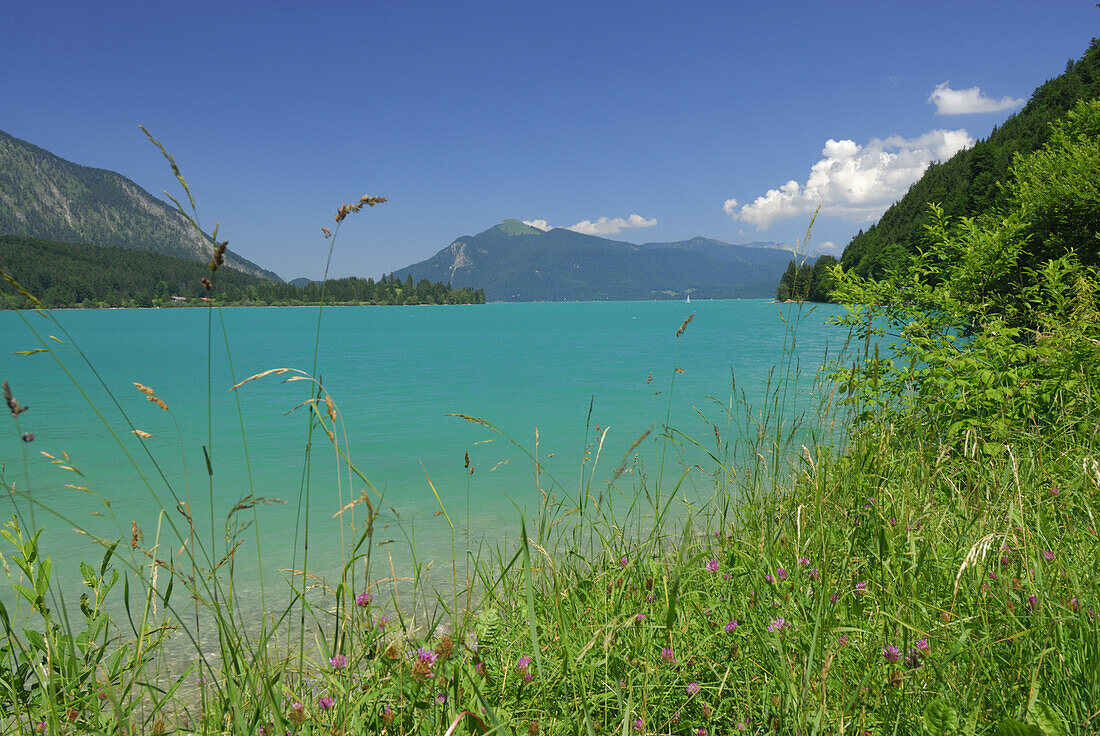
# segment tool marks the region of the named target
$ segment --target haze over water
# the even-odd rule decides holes
[[[459,413],[485,419],[530,452],[543,462],[542,488],[576,496],[585,447],[596,439],[596,426],[608,429],[592,489],[601,490],[639,436],[653,430],[633,451],[644,456],[647,488],[655,486],[661,433],[675,376],[669,425],[713,450],[716,424],[723,441],[737,442],[745,413],[736,404],[730,420],[731,372],[750,403],[760,407],[768,371],[782,359],[785,329],[779,313],[795,317],[800,307],[757,300],[697,302],[520,303],[462,307],[340,307],[323,311],[317,373],[334,400],[351,459],[385,497],[375,543],[392,539],[395,566],[409,567],[407,534],[415,535],[418,560],[450,565],[451,538],[441,501],[455,527],[459,545],[497,542],[519,534],[519,508],[531,516],[538,500],[532,461],[498,432],[447,414]],[[136,520],[148,548],[154,542],[161,504],[169,510],[162,524],[163,548],[179,549],[168,522],[186,527],[175,501],[190,505],[199,535],[218,558],[226,552],[226,515],[250,490],[235,399],[240,398],[254,495],[288,502],[260,506],[256,515],[265,573],[302,563],[290,553],[305,531],[296,526],[306,432],[306,408],[298,408],[310,395],[310,381],[282,382],[294,372],[254,379],[233,395],[227,388],[269,368],[293,368],[312,373],[317,308],[239,308],[210,313],[203,309],[54,311],[127,413],[161,467],[157,470],[75,349],[53,324],[36,313],[0,312],[2,376],[29,411],[20,416],[22,431],[35,433],[34,443],[24,443],[10,430],[0,440],[6,478],[64,518],[37,507],[43,553],[54,557],[55,576],[77,580],[77,559],[97,561],[103,551],[71,530],[77,524],[127,545]],[[341,529],[333,515],[365,485],[342,470],[324,433],[315,433],[310,497],[310,571],[338,578]],[[846,336],[823,322],[837,307],[803,308],[796,348],[807,392],[828,346],[834,353]],[[702,500],[709,495],[714,462],[684,443],[668,452],[665,471],[666,492],[693,462],[704,467],[688,473],[681,494]],[[50,354],[13,355],[42,346],[29,327],[39,331],[100,408],[149,481],[147,485]],[[255,529],[244,532],[236,575],[255,576]],[[212,440],[207,440],[207,325],[212,318]],[[153,388],[172,410],[167,414],[132,386],[135,381]],[[202,446],[212,447],[213,521],[205,460]],[[628,491],[640,480],[627,474],[615,485]],[[679,342],[674,333],[693,312],[695,316]],[[232,353],[232,372],[227,359],[222,319]],[[69,459],[53,465],[40,452]],[[467,451],[475,473],[468,475],[463,462]],[[251,510],[233,518],[252,522]]]

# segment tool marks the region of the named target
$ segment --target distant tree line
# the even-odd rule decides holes
[[[410,274],[402,281],[392,273],[376,281],[372,278],[349,277],[331,280],[325,283],[313,282],[300,288],[287,284],[272,284],[275,288],[270,291],[277,298],[294,295],[287,290],[295,290],[302,303],[321,303],[322,295],[326,303],[397,305],[440,304],[480,304],[485,302],[484,290],[467,287],[454,288],[447,284],[422,279],[414,284]]]
[[[836,284],[831,270],[838,262],[834,256],[822,255],[813,263],[805,261],[799,264],[792,260],[783,275],[777,288],[776,301],[790,301],[833,302],[832,292]]]
[[[223,267],[217,271],[210,292],[203,286],[202,279],[211,275],[206,263],[130,249],[49,241],[36,238],[0,235],[0,269],[47,307],[141,307],[198,305],[210,302],[230,306],[305,305],[326,304],[404,305],[423,304],[484,304],[484,289],[460,288],[424,280],[414,284],[410,277],[402,281],[391,274],[380,279],[351,277],[299,286],[271,281]],[[32,306],[31,302],[5,280],[0,282],[0,292],[6,296],[0,302],[4,308]]]

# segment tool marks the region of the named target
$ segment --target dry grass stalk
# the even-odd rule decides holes
[[[19,414],[27,410],[28,407],[20,405],[19,401],[14,397],[7,380],[3,381],[3,393],[5,400],[13,418],[18,418]]]
[[[132,382],[135,387],[142,393],[146,395],[147,400],[156,404],[165,411],[168,411],[168,407],[166,403],[156,395],[154,389],[138,382]]]
[[[388,201],[387,198],[370,195],[364,195],[355,205],[343,204],[338,210],[335,216],[335,220],[338,224],[349,214],[354,213],[358,213],[364,205],[372,207],[378,204]],[[329,234],[326,233],[326,239]]]
[[[682,337],[683,333],[690,322],[694,319],[695,313],[692,313],[683,323],[680,328],[676,332],[676,337],[678,338]]]
[[[59,468],[73,472],[83,477],[83,473],[73,465],[71,460],[67,453],[63,451],[62,453],[63,459],[59,459],[45,451],[41,451],[41,454],[50,460],[51,464],[57,465]]]
[[[239,382],[231,387],[228,391],[234,391],[248,382],[274,374],[279,375],[289,372],[299,373],[303,377],[308,377],[308,374],[301,370],[289,368],[276,368],[269,369],[253,375]],[[292,377],[297,380],[302,380],[301,377]]]
[[[964,559],[957,573],[954,585],[954,591],[953,595],[957,595],[958,588],[963,574],[969,567],[975,566],[983,562],[987,554],[993,543],[1000,535],[993,533],[980,538],[970,549]]]

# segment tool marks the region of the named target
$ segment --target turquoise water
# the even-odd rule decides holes
[[[327,308],[323,315],[317,371],[339,410],[339,442],[384,498],[374,538],[398,572],[411,568],[408,537],[414,535],[419,563],[451,564],[451,521],[459,548],[518,536],[520,510],[532,514],[541,491],[576,497],[586,448],[595,453],[596,426],[607,432],[592,488],[599,491],[646,429],[652,433],[632,450],[645,458],[645,488],[655,488],[666,412],[671,426],[715,451],[715,424],[722,442],[736,442],[744,427],[742,408],[730,414],[731,373],[751,404],[761,405],[768,372],[782,359],[786,333],[780,314],[797,317],[799,307],[755,301],[493,304],[480,306]],[[211,313],[201,309],[52,311],[60,327],[37,313],[0,312],[0,373],[29,411],[20,416],[20,431],[35,433],[34,443],[23,443],[10,424],[0,440],[5,480],[35,498],[34,517],[60,580],[75,580],[78,559],[98,559],[102,550],[74,528],[116,540],[137,565],[149,561],[128,549],[133,520],[151,547],[161,513],[161,557],[178,553],[187,527],[176,501],[189,505],[200,542],[217,559],[227,550],[226,515],[253,488],[256,496],[285,500],[234,516],[256,524],[241,536],[236,575],[246,578],[301,566],[306,527],[300,522],[307,415],[301,404],[310,398],[311,382],[271,374],[229,393],[233,383],[271,368],[295,368],[312,375],[317,308],[240,308]],[[326,437],[314,434],[309,496],[309,570],[324,579],[339,578],[340,550],[354,535],[350,511],[338,521],[332,516],[365,486],[342,467]],[[828,348],[835,352],[845,336],[823,322],[836,308],[803,309],[795,344],[806,391]],[[681,494],[704,499],[711,490],[715,462],[686,442],[667,451],[663,484],[669,489],[691,463]],[[117,433],[117,442],[51,353],[13,354],[42,346],[55,353]],[[532,460],[502,435],[451,413],[482,417],[544,463],[537,486]],[[152,387],[172,411],[164,412],[133,387],[135,381]],[[638,472],[617,482],[628,492],[644,483]],[[143,442],[130,433],[123,411],[136,428],[154,435]],[[75,349],[77,344],[117,402],[118,407]],[[696,314],[680,341],[674,334],[690,314]],[[211,457],[213,491],[204,458],[204,445]],[[237,402],[239,398],[247,447],[246,462]],[[5,519],[12,513],[12,500],[1,500]],[[19,500],[26,521],[32,506]],[[228,361],[222,320],[233,359]],[[466,452],[475,472],[465,469]]]

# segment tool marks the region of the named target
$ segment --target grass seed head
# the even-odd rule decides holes
[[[335,216],[335,221],[338,223],[345,219],[348,214],[357,213],[361,210],[364,205],[372,207],[378,204],[388,201],[387,198],[370,195],[363,195],[355,205],[343,204],[338,210]],[[329,236],[326,231],[326,238]]]
[[[3,393],[5,400],[13,418],[18,418],[19,414],[27,410],[28,407],[20,405],[19,401],[14,397],[8,382],[6,379],[3,383]]]
[[[685,320],[681,326],[676,332],[676,337],[681,338],[685,330],[689,323],[694,319],[695,313],[693,313]]]
[[[228,244],[227,240],[216,244],[213,253],[213,257],[209,265],[211,273],[215,272],[219,266],[224,265],[224,255]]]

